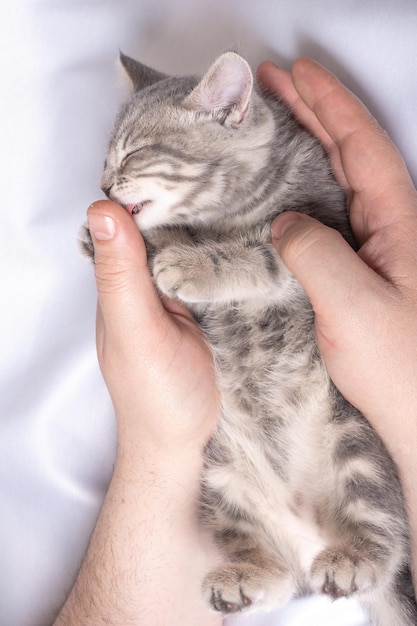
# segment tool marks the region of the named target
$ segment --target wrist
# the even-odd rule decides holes
[[[186,463],[195,464],[201,460],[203,452],[217,424],[218,412],[217,403],[212,406],[208,405],[188,410],[184,407],[173,406],[160,410],[150,412],[124,409],[120,410],[116,407],[118,438],[117,458],[121,461],[126,457],[131,468],[136,468],[145,464],[150,466],[154,464],[159,465],[161,469],[168,463],[174,467],[180,462],[180,468]]]
[[[151,614],[153,625],[169,624],[181,626],[199,624],[220,626],[219,618],[210,616],[201,598],[201,584],[204,574],[213,566],[213,548],[199,525],[198,508],[202,454],[193,447],[170,454],[149,445],[124,445],[120,443],[113,478],[85,560],[76,584],[57,625],[92,624],[102,623],[104,614],[114,626],[130,623],[142,625]]]
[[[114,478],[122,481],[133,482],[138,482],[142,485],[159,483],[171,488],[172,486],[199,489],[201,473],[203,466],[203,446],[198,443],[193,442],[180,445],[166,445],[162,446],[150,439],[143,439],[139,441],[120,434],[118,441],[116,461],[114,472]]]
[[[376,405],[368,413],[365,409],[363,413],[373,427],[379,434],[398,468],[407,467],[416,462],[417,436],[417,398],[415,398],[415,390],[404,388],[402,394],[393,394],[388,403]]]

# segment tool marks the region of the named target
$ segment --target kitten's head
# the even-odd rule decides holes
[[[122,107],[113,130],[101,184],[104,192],[112,199],[123,205],[132,215],[141,230],[168,224],[180,224],[209,223],[219,218],[219,207],[224,211],[231,210],[245,194],[246,186],[267,160],[273,124],[272,115],[253,88],[253,76],[247,62],[237,54],[230,52],[219,57],[201,79],[194,77],[170,77],[155,71],[121,54],[121,61],[135,89],[131,100]]]

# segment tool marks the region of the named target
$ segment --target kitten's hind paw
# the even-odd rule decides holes
[[[206,578],[203,585],[203,593],[209,605],[216,611],[226,614],[244,611],[249,613],[251,609],[260,608],[268,609],[285,605],[293,597],[294,588],[292,579],[289,573],[276,569],[264,569],[250,563],[240,562],[227,565],[221,569],[210,574]]]
[[[313,590],[319,593],[324,593],[331,596],[334,599],[350,596],[357,592],[364,591],[372,587],[375,583],[375,567],[371,560],[361,553],[352,549],[340,547],[326,549],[318,555],[313,563],[311,573]]]
[[[245,596],[241,587],[239,587],[239,591],[240,597],[235,599],[236,601],[225,600],[222,594],[224,592],[213,587],[211,595],[210,602],[213,608],[217,611],[225,614],[232,613],[240,611],[244,608],[248,608],[252,605],[252,601],[249,597]]]

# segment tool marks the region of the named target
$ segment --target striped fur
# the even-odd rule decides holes
[[[232,52],[220,56],[204,77],[171,78],[158,73],[121,55],[135,89],[131,100],[121,109],[110,142],[102,185],[108,196],[129,208],[146,239],[155,282],[161,291],[186,303],[204,330],[214,355],[222,397],[222,412],[216,434],[207,447],[202,489],[201,518],[214,534],[226,559],[220,568],[207,574],[202,590],[212,609],[226,613],[267,609],[287,603],[294,596],[311,592],[326,593],[335,598],[356,594],[361,599],[375,626],[410,626],[417,623],[416,606],[410,592],[409,532],[397,471],[381,441],[360,414],[338,392],[329,379],[316,345],[313,312],[304,292],[282,263],[271,244],[270,225],[275,216],[285,210],[305,211],[337,230],[354,246],[342,192],[331,175],[328,160],[320,144],[297,124],[283,104],[254,86],[248,63]]]

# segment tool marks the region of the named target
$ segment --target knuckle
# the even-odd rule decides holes
[[[317,222],[311,222],[307,227],[303,224],[302,228],[296,228],[290,233],[283,250],[283,256],[284,260],[289,260],[294,263],[298,263],[301,260],[308,259],[311,255],[315,256],[328,246],[329,241],[342,236],[338,232]]]
[[[124,290],[129,281],[130,269],[127,263],[122,259],[114,257],[99,257],[95,263],[95,277],[98,291],[102,293]]]

